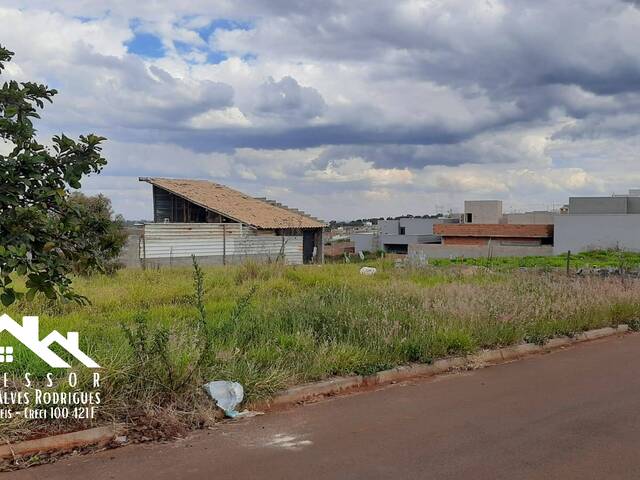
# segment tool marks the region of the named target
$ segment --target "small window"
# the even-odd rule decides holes
[[[399,234],[401,235],[405,235],[405,227],[399,227]]]
[[[11,346],[5,346],[7,347],[2,346],[1,348],[0,346],[0,363],[9,363],[13,362],[13,347]]]
[[[472,213],[465,213],[466,217],[465,222],[468,223],[472,223]]]

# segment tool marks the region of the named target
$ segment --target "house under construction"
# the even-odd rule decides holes
[[[140,260],[145,263],[180,263],[194,255],[207,263],[229,263],[251,258],[269,260],[281,260],[290,264],[323,262],[322,242],[323,222],[303,212],[264,198],[256,198],[214,182],[198,180],[139,177],[140,181],[151,183],[153,190],[154,223],[145,225],[140,242]]]

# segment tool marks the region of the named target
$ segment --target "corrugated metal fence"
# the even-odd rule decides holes
[[[250,258],[257,258],[274,261],[283,258],[287,264],[303,264],[303,236],[256,235],[255,231],[238,223],[157,223],[144,225],[144,233],[140,242],[140,260],[167,260],[184,258],[192,255],[217,259],[220,263],[235,262]]]

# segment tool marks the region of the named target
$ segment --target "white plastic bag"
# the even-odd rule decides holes
[[[208,394],[216,401],[217,406],[221,408],[228,417],[234,417],[238,415],[236,408],[242,401],[244,396],[244,389],[240,383],[227,381],[213,381],[204,385],[203,387]]]
[[[373,275],[377,272],[377,269],[373,267],[362,267],[360,270],[360,274],[368,276]]]

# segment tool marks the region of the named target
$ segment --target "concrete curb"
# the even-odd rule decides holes
[[[528,343],[491,350],[486,350],[465,356],[447,358],[438,360],[431,364],[416,364],[397,367],[366,376],[337,377],[319,382],[293,387],[277,395],[268,402],[252,406],[253,408],[268,409],[272,407],[280,407],[300,403],[321,397],[334,395],[359,388],[393,383],[413,378],[433,376],[462,368],[480,368],[487,365],[502,363],[521,358],[528,355],[560,349],[566,346],[610,336],[623,334],[629,331],[629,326],[622,324],[616,328],[608,327],[587,331],[571,337],[558,337],[550,339],[543,345]]]
[[[0,445],[0,459],[12,458],[52,451],[63,451],[75,448],[96,445],[105,445],[112,441],[121,431],[123,427],[117,426],[105,426],[74,432],[24,441],[13,444]]]
[[[290,404],[299,402],[315,396],[325,396],[334,394],[361,386],[364,381],[364,376],[353,376],[351,377],[337,377],[312,384],[313,385],[305,385],[291,388],[274,397],[270,403],[274,406]]]
[[[387,384],[420,377],[429,377],[462,368],[477,368],[485,365],[502,363],[536,353],[558,349],[568,345],[589,341],[613,335],[620,335],[629,331],[629,326],[622,324],[615,328],[608,327],[584,332],[573,337],[559,337],[551,339],[542,346],[529,343],[506,347],[495,350],[486,350],[465,356],[440,359],[431,364],[418,364],[402,366],[365,376],[337,377],[315,383],[293,387],[277,395],[267,403],[252,406],[253,408],[266,409],[273,407],[281,407],[295,404],[321,397],[335,395],[360,388]],[[106,445],[123,432],[123,427],[118,425],[95,428],[11,444],[0,445],[0,459],[12,458],[53,451],[62,451],[94,445]]]

